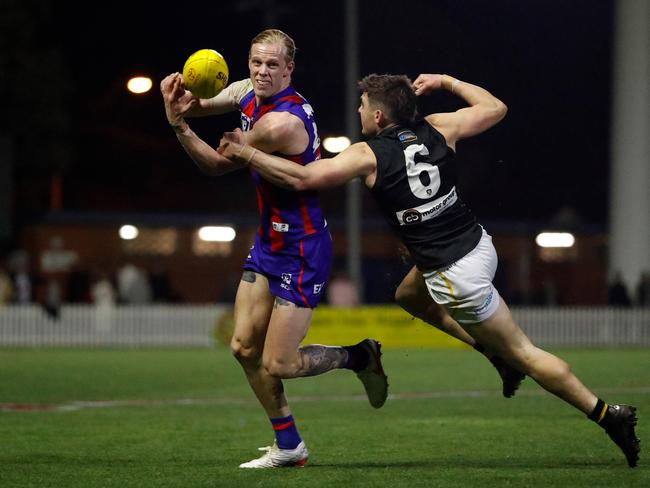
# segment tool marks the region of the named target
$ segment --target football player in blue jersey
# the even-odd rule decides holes
[[[298,431],[283,389],[282,379],[319,375],[337,368],[351,369],[362,382],[372,406],[379,409],[387,398],[387,379],[381,364],[381,345],[371,338],[349,347],[314,345],[300,346],[308,330],[313,312],[322,295],[328,275],[332,252],[331,238],[321,212],[316,191],[293,192],[272,185],[253,170],[251,174],[255,183],[260,213],[260,227],[245,264],[235,301],[235,325],[231,345],[232,352],[241,365],[256,396],[268,415],[276,440],[261,457],[241,464],[240,468],[271,468],[283,466],[302,466],[307,462],[308,451]],[[181,73],[173,73],[160,82],[167,118],[183,148],[200,169],[213,176],[247,167],[242,163],[224,157],[191,130],[184,117],[211,115],[240,110],[245,139],[251,147],[290,158],[296,166],[307,166],[320,158],[320,144],[312,107],[292,86],[291,77],[294,67],[295,44],[291,37],[279,30],[269,29],[258,34],[251,42],[248,61],[250,78],[233,83],[211,100],[197,99],[184,88]]]

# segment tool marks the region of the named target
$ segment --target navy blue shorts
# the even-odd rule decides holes
[[[286,243],[282,250],[271,252],[270,245],[262,242],[258,234],[247,258],[244,265],[244,270],[249,270],[263,275],[268,279],[270,293],[275,296],[283,298],[300,307],[315,308],[322,297],[327,280],[332,259],[332,240],[328,230],[325,229],[292,243]]]

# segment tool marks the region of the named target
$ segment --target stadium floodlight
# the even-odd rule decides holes
[[[127,224],[120,227],[119,231],[119,235],[121,239],[126,240],[132,240],[138,237],[139,232],[138,228],[132,225]]]
[[[326,150],[331,153],[339,153],[341,152],[350,146],[351,142],[349,138],[344,136],[340,136],[336,137],[326,137],[323,141],[323,145]]]
[[[229,226],[204,226],[199,229],[198,234],[200,239],[204,241],[215,242],[230,242],[234,240],[236,236],[235,229]]]
[[[575,238],[573,234],[566,232],[542,232],[537,235],[535,240],[538,246],[545,248],[571,248],[575,243]]]
[[[148,92],[152,87],[152,80],[148,77],[144,77],[140,76],[131,78],[127,83],[127,89],[131,92],[135,94],[140,94]]]

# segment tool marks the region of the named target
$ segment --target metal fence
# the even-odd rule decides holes
[[[69,305],[61,307],[58,318],[52,316],[39,306],[11,306],[0,309],[0,346],[99,346],[154,347],[158,346],[185,347],[214,347],[214,332],[217,321],[230,307],[223,305],[197,306],[185,306],[169,305],[98,307],[90,305]]]
[[[650,308],[574,307],[540,308],[516,307],[512,309],[513,317],[535,344],[540,345],[594,347],[621,346],[650,346]]]
[[[61,308],[59,318],[53,318],[39,306],[9,306],[0,309],[0,347],[89,347],[214,347],[215,326],[232,308],[227,305],[212,305],[196,306],[174,305],[100,307],[89,305],[69,305]],[[575,308],[571,307],[541,308],[515,307],[512,311],[516,320],[536,344],[548,346],[588,347],[635,346],[650,346],[650,308],[613,308],[603,307]],[[347,311],[340,327],[354,327],[354,315]],[[409,334],[402,327],[400,334]]]

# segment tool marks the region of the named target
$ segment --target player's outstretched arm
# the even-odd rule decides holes
[[[376,169],[376,160],[373,152],[366,143],[358,143],[353,145],[333,158],[317,160],[304,166],[283,158],[267,154],[247,144],[242,144],[241,132],[225,133],[219,148],[219,152],[230,159],[245,164],[249,164],[262,174],[266,179],[279,186],[298,191],[326,188],[338,186],[356,177],[366,177],[374,173]]]
[[[175,108],[179,113],[181,117],[199,117],[229,113],[238,109],[239,102],[243,97],[252,87],[250,79],[234,82],[229,85],[216,96],[209,99],[201,99],[197,98],[189,91],[184,88],[182,75],[177,72],[169,75],[162,80],[160,88],[165,99],[165,93],[169,91],[173,85],[179,85],[176,95]]]
[[[214,176],[219,176],[232,171],[245,167],[245,164],[231,160],[221,154],[200,138],[192,131],[187,123],[183,122],[182,124],[174,128],[178,139],[187,154],[204,173]]]
[[[209,99],[197,99],[198,103],[189,109],[187,117],[198,117],[223,114],[238,110],[240,100],[252,89],[252,83],[250,79],[244,79],[230,84],[214,97]]]
[[[211,175],[220,175],[241,168],[241,164],[231,161],[220,154],[197,136],[189,127],[184,118],[190,107],[197,104],[196,98],[186,96],[186,92],[182,85],[182,79],[177,76],[171,75],[164,79],[161,85],[167,119],[174,130],[179,140],[186,152],[202,171]]]
[[[448,75],[432,74],[420,74],[413,84],[416,95],[427,94],[435,90],[445,89],[465,100],[470,105],[455,112],[430,114],[424,118],[445,137],[449,146],[454,148],[457,141],[482,133],[502,120],[507,111],[506,105],[484,88],[459,80]]]

